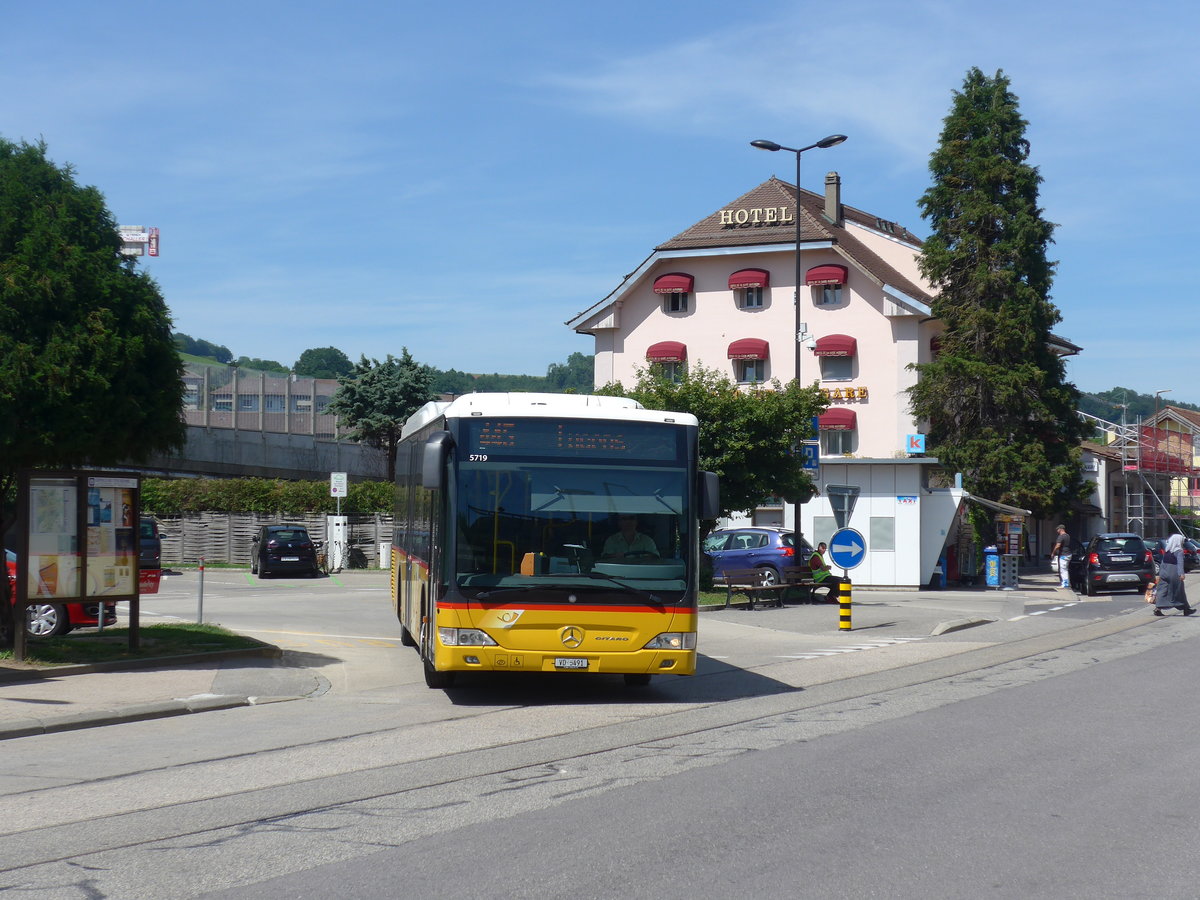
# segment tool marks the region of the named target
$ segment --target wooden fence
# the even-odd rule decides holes
[[[173,564],[195,564],[202,555],[207,563],[223,563],[249,566],[253,536],[262,524],[291,524],[304,525],[313,539],[328,542],[325,514],[316,514],[281,517],[277,515],[205,512],[199,513],[157,517],[162,541],[162,560],[164,567]],[[379,564],[379,544],[392,542],[392,516],[377,514],[346,514],[348,519],[349,568],[377,568]]]

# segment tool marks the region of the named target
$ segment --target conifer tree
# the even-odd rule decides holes
[[[1041,174],[1028,161],[1030,148],[1017,100],[1003,71],[990,78],[973,67],[955,98],[930,164],[933,181],[921,199],[922,214],[933,226],[920,260],[921,270],[937,292],[931,310],[945,326],[934,360],[915,366],[920,380],[909,392],[914,416],[928,422],[930,449],[950,472],[961,472],[968,491],[1030,509],[1039,517],[1064,510],[1083,491],[1078,445],[1088,430],[1076,413],[1080,392],[1066,380],[1064,362],[1050,347],[1051,328],[1062,318],[1049,296],[1055,264],[1046,258],[1053,230],[1037,204]]]

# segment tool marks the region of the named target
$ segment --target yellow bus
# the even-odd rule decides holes
[[[648,410],[627,398],[527,393],[480,393],[425,405],[405,422],[398,447],[392,563],[392,598],[404,644],[418,649],[430,688],[449,688],[458,672],[580,672],[623,675],[629,685],[648,684],[653,674],[693,675],[696,663],[698,520],[717,516],[718,488],[714,474],[697,472],[697,423],[694,415]]]

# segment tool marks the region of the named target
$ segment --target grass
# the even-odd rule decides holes
[[[127,628],[107,628],[102,633],[90,630],[57,637],[28,641],[24,665],[32,667],[129,661],[268,646],[259,641],[229,631],[214,624],[160,623],[140,627],[140,648],[134,652],[129,649],[129,632]],[[13,651],[0,649],[0,664],[20,665],[13,661]]]

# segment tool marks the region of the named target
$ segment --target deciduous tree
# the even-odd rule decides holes
[[[302,352],[294,367],[295,374],[299,376],[328,379],[338,378],[350,374],[355,367],[345,353],[334,347],[329,347],[308,349]]]
[[[17,474],[23,468],[111,465],[141,461],[153,453],[175,451],[184,442],[182,367],[171,337],[169,312],[156,283],[129,258],[122,257],[116,223],[98,189],[78,185],[70,166],[59,166],[47,159],[45,144],[14,143],[0,139],[0,505],[0,534],[11,524]],[[0,602],[0,615],[11,625],[11,604]],[[7,593],[7,579],[0,579],[0,592]]]
[[[777,381],[748,390],[741,388],[722,373],[694,365],[678,382],[664,377],[657,367],[638,371],[638,382],[628,391],[619,383],[607,385],[596,393],[631,397],[651,409],[691,413],[699,420],[699,465],[703,470],[716,472],[721,480],[721,515],[754,508],[773,496],[792,502],[805,502],[813,495],[814,485],[793,450],[803,440],[817,437],[811,433],[811,419],[827,407],[816,386],[802,387],[791,381],[785,387]]]

